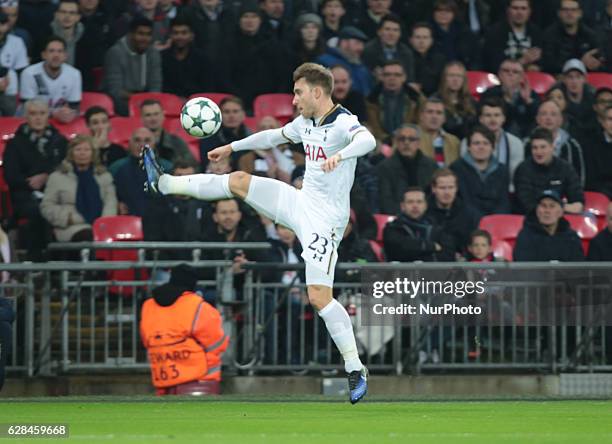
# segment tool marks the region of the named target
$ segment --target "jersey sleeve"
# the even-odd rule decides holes
[[[300,116],[288,123],[282,128],[282,136],[290,143],[294,144],[298,144],[302,142],[301,137],[301,133],[300,129],[303,118],[304,117]]]

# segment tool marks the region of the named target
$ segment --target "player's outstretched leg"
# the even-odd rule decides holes
[[[245,198],[248,193],[251,175],[243,172],[237,172],[222,175],[210,174],[198,174],[182,176],[174,176],[164,173],[156,158],[154,150],[148,146],[144,146],[141,152],[141,164],[147,175],[146,188],[151,192],[163,194],[174,194],[185,195],[203,200],[218,200],[236,197]]]
[[[310,303],[318,310],[319,315],[324,321],[331,337],[342,355],[345,362],[345,369],[348,374],[348,378],[350,401],[353,404],[357,403],[366,395],[368,386],[367,382],[368,374],[367,368],[361,363],[352,326],[349,315],[343,306],[336,300],[332,296],[332,288],[324,285],[308,285],[308,292]]]

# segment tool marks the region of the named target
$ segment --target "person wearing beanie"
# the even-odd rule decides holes
[[[189,395],[219,394],[221,377],[221,356],[228,346],[229,338],[223,331],[221,314],[194,291],[197,281],[197,272],[186,264],[180,264],[172,270],[169,282],[154,289],[151,297],[144,302],[141,312],[140,332],[143,343],[148,352],[151,369],[152,382],[159,395]]]

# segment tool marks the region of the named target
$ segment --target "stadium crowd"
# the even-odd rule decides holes
[[[317,62],[331,68],[335,81],[334,100],[356,114],[378,140],[378,148],[358,163],[352,197],[351,219],[339,250],[339,261],[431,261],[486,260],[493,255],[492,237],[486,232],[475,232],[484,217],[496,214],[526,215],[512,255],[520,260],[612,260],[612,206],[607,208],[607,226],[602,220],[600,233],[586,250],[565,215],[585,214],[585,190],[612,197],[612,45],[612,0],[509,0],[504,3],[490,0],[234,0],[197,0],[178,2],[170,0],[0,0],[0,123],[15,116],[25,119],[12,133],[3,128],[3,172],[11,202],[2,206],[8,229],[16,229],[28,259],[37,261],[51,258],[44,250],[49,241],[92,240],[92,224],[99,216],[130,215],[142,217],[145,241],[241,241],[272,240],[275,248],[259,257],[247,257],[242,251],[234,254],[236,275],[246,260],[301,261],[301,247],[292,233],[231,199],[212,204],[179,196],[154,197],[142,190],[145,177],[137,162],[141,145],[154,145],[167,170],[177,175],[206,171],[222,174],[239,169],[301,186],[304,169],[303,146],[281,146],[273,150],[235,153],[230,162],[208,163],[207,152],[256,131],[280,126],[284,122],[272,116],[252,118],[255,98],[267,93],[291,93],[291,72],[303,62]],[[182,132],[162,99],[148,98],[133,109],[131,97],[144,92],[165,92],[185,99],[197,93],[226,93],[220,104],[223,127],[212,137],[195,142]],[[499,80],[484,91],[471,91],[467,75],[478,70],[495,74]],[[553,80],[546,90],[536,92],[530,80],[533,73],[549,73]],[[596,88],[588,83],[591,73],[609,73],[608,84]],[[85,104],[83,92],[105,93],[111,100]],[[113,136],[121,124],[126,137]],[[180,258],[182,254],[170,252],[168,258]]]

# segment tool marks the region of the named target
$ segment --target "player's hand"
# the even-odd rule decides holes
[[[214,149],[208,153],[208,157],[209,161],[213,162],[217,162],[226,158],[230,156],[232,152],[231,144],[228,144]]]
[[[330,172],[334,170],[338,165],[342,159],[342,158],[340,154],[336,154],[326,160],[322,167],[322,168],[324,172]]]

